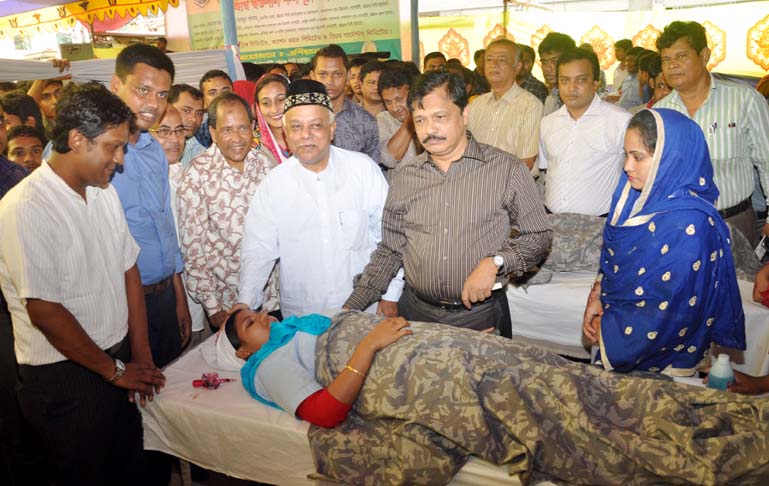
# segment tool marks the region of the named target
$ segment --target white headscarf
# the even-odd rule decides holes
[[[224,331],[224,325],[214,336],[204,342],[200,347],[203,356],[208,365],[219,370],[230,371],[239,371],[246,361],[238,357],[234,348],[227,337]]]

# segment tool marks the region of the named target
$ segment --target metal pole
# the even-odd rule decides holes
[[[508,22],[509,18],[508,5],[508,0],[503,0],[503,19],[504,37],[507,38],[508,30]]]
[[[411,0],[411,11],[410,15],[411,31],[411,57],[413,62],[418,66],[420,66],[421,58],[420,59],[419,38],[419,29],[418,0]]]

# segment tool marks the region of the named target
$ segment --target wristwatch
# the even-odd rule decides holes
[[[498,269],[502,269],[502,266],[503,268],[505,262],[503,257],[500,255],[494,255],[492,259],[494,264],[496,265]]]
[[[126,369],[125,364],[120,360],[114,357],[115,368],[115,372],[113,376],[107,382],[113,384],[118,380],[125,374]]]

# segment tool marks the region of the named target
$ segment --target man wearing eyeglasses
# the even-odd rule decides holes
[[[760,238],[756,226],[756,216],[751,203],[751,196],[754,191],[754,167],[757,168],[764,193],[769,189],[769,109],[764,99],[757,91],[737,83],[718,79],[708,72],[707,67],[711,52],[707,45],[705,28],[697,22],[673,22],[665,28],[656,45],[661,55],[662,69],[666,81],[674,91],[656,104],[654,108],[670,108],[687,115],[701,127],[707,141],[714,171],[714,180],[720,192],[717,207],[723,218],[741,231],[754,246]],[[769,225],[764,225],[763,234],[769,235]]]
[[[226,320],[226,311],[236,303],[240,276],[240,251],[244,222],[252,197],[263,179],[275,165],[272,159],[257,149],[252,149],[252,115],[246,102],[233,92],[224,92],[212,101],[208,108],[209,131],[213,141],[212,146],[192,161],[184,172],[178,191],[179,237],[186,264],[187,283],[193,299],[202,304],[213,326],[220,327]],[[274,272],[262,292],[263,310],[271,312],[279,308],[276,277]]]

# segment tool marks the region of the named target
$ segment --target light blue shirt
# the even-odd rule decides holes
[[[628,74],[626,78],[623,81],[621,88],[622,93],[618,103],[623,108],[628,109],[641,104],[643,102],[639,94],[639,83],[636,75],[632,74]]]
[[[254,388],[260,396],[274,403],[287,412],[295,415],[297,407],[309,396],[323,388],[315,377],[315,351],[317,336],[303,332],[297,332],[290,341],[270,354],[257,368],[254,379]]]
[[[177,238],[176,229],[170,202],[170,191],[167,160],[160,144],[146,132],[142,132],[136,144],[128,144],[121,173],[116,170],[112,183],[118,194],[123,207],[131,234],[141,249],[137,262],[143,285],[153,284],[183,270],[184,266]]]
[[[180,161],[182,167],[186,168],[194,158],[203,153],[206,149],[203,145],[202,146],[195,136],[194,136],[186,140],[182,157]]]

